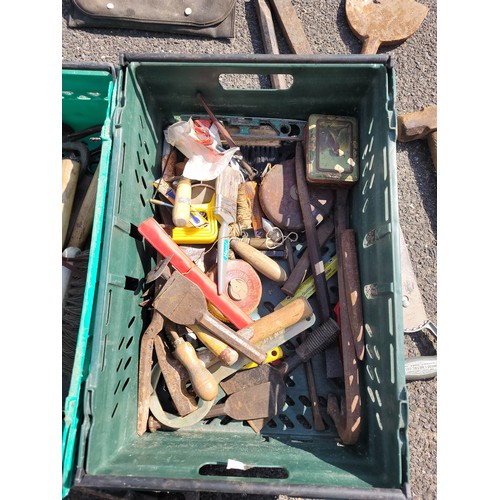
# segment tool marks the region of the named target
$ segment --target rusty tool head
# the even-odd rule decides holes
[[[271,382],[270,386],[274,394],[281,396],[276,399],[277,404],[278,402],[277,411],[273,414],[269,413],[269,417],[275,416],[284,405],[286,394],[285,376],[289,374],[302,363],[307,361],[330,345],[337,341],[339,333],[339,329],[337,324],[331,317],[328,320],[306,336],[306,338],[295,351],[295,354],[290,358],[284,360],[278,369],[269,365],[264,365],[251,369],[238,372],[222,381],[220,386],[226,394],[231,395],[238,392],[244,392],[250,388],[267,382]],[[260,431],[265,424],[265,418],[255,418],[251,424],[255,431]]]
[[[161,277],[165,280],[169,278],[171,273],[168,265],[170,261],[172,256],[167,256],[165,259],[159,260],[158,264],[146,275],[146,284],[152,283]]]
[[[264,418],[276,415],[284,405],[286,397],[284,384],[280,384],[278,378],[274,381],[266,381],[230,395],[225,402],[215,405],[207,415],[206,419],[226,415],[235,420],[250,420],[260,418]]]
[[[198,422],[204,418],[215,404],[215,400],[210,401],[206,401],[199,398],[197,410],[183,417],[166,412],[162,407],[156,392],[156,387],[161,373],[158,364],[153,371],[151,378],[151,386],[150,408],[154,417],[165,426],[171,429],[178,429],[190,426]],[[315,323],[316,319],[313,313],[311,316],[301,319],[280,331],[273,334],[268,334],[264,336],[259,336],[255,343],[263,350],[269,350],[291,339]],[[218,363],[210,369],[218,383],[235,373],[242,368],[250,361],[241,355],[233,366],[228,366]]]
[[[421,139],[427,139],[436,172],[437,172],[437,105],[431,105],[414,112],[402,114],[398,115],[398,140],[401,142],[408,142]]]

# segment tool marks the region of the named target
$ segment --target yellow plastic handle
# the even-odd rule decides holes
[[[267,352],[267,359],[266,357],[265,363],[270,363],[274,361],[283,357],[283,351],[281,347],[278,346],[273,349]],[[258,366],[255,362],[251,362],[249,363],[243,367],[243,369],[247,369],[256,367]]]

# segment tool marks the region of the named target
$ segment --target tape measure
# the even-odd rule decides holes
[[[242,259],[230,259],[227,263],[226,273],[223,290],[236,305],[249,316],[257,308],[261,300],[262,294],[262,284],[259,276],[252,266]],[[208,302],[208,311],[218,319],[225,322],[230,322],[214,305]],[[215,266],[211,273],[216,281],[217,278],[217,270]]]

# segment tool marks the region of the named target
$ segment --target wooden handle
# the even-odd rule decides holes
[[[187,178],[182,178],[179,182],[176,189],[174,205],[172,213],[172,219],[175,226],[180,227],[186,226],[189,220],[190,216],[191,192],[192,194],[191,180]]]
[[[268,240],[265,238],[239,238],[242,242],[247,244],[254,248],[258,249],[259,250],[269,250],[268,244]]]
[[[307,299],[299,297],[286,305],[259,319],[249,326],[244,329],[253,333],[249,343],[256,344],[273,334],[279,331],[289,327],[306,318],[311,316],[313,313],[311,306]]]
[[[209,401],[214,400],[218,393],[218,385],[215,379],[211,373],[197,357],[195,349],[189,342],[185,342],[182,338],[178,338],[174,342],[175,347],[174,356],[181,362],[188,372],[192,386],[197,395],[204,400]]]
[[[296,54],[313,54],[313,51],[305,33],[303,26],[291,1],[292,0],[270,0],[271,5],[277,18],[284,35],[292,52]]]
[[[94,217],[99,171],[99,165],[93,175],[93,176],[75,221],[69,241],[68,246],[82,249],[91,231]]]
[[[225,343],[212,334],[208,332],[198,325],[191,325],[190,328],[201,342],[226,365],[231,366],[238,360],[238,353]]]
[[[70,219],[78,181],[80,166],[79,162],[69,159],[63,159],[62,162],[62,247],[64,248]]]
[[[279,264],[272,259],[251,246],[237,239],[231,239],[231,248],[243,259],[253,266],[255,270],[256,270],[273,281],[280,283],[284,283],[287,279],[287,273]]]
[[[207,312],[200,318],[199,323],[220,339],[242,354],[258,364],[263,364],[265,361],[267,356],[265,352],[248,342],[245,337],[232,330],[219,320]]]
[[[278,43],[275,31],[274,23],[270,8],[265,0],[257,0],[256,7],[264,48],[266,53],[271,54],[280,54]],[[270,75],[272,87],[276,89],[286,89],[287,87],[285,76],[282,74],[272,74]]]
[[[366,54],[370,55],[377,54],[377,52],[380,46],[381,42],[375,38],[371,38],[369,37],[365,39],[364,38],[362,47],[361,54]]]

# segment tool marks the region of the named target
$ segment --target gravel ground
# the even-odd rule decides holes
[[[253,2],[242,0],[237,1],[236,38],[220,40],[123,30],[74,30],[67,27],[69,0],[63,0],[62,5],[62,61],[94,61],[118,64],[119,54],[124,52],[225,54],[230,53],[262,53],[263,49]],[[437,325],[437,179],[427,145],[423,140],[397,145],[397,157],[399,200],[401,223],[429,319]],[[378,52],[392,54],[396,75],[396,106],[398,113],[410,112],[432,104],[437,104],[437,0],[419,0],[430,9],[419,30],[405,42],[397,46],[383,47]],[[411,490],[415,500],[431,500],[437,497],[437,378],[429,381],[416,381],[408,384],[410,407],[409,430]],[[360,52],[362,46],[348,27],[345,12],[345,2],[338,0],[293,0],[294,5],[314,52],[328,54],[355,54]],[[405,336],[406,356],[435,354],[436,344],[425,333]],[[281,53],[290,53],[278,28]],[[93,498],[88,493],[79,497]]]

